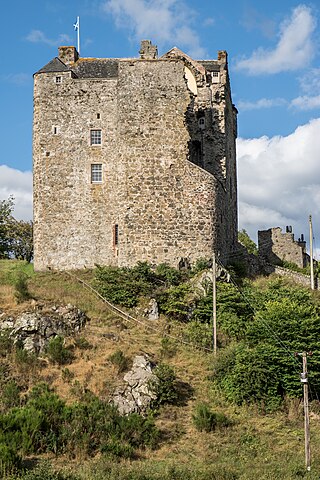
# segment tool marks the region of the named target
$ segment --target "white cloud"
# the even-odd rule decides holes
[[[11,168],[5,165],[0,165],[0,200],[7,200],[11,194],[14,198],[14,205],[15,203],[14,215],[16,219],[28,220],[32,219],[32,172],[28,171],[24,172],[16,169]]]
[[[14,74],[0,75],[0,80],[3,81],[21,86],[31,84],[32,82],[32,76],[31,74],[23,73],[16,73]]]
[[[72,40],[70,36],[66,34],[61,34],[55,39],[51,39],[46,36],[42,31],[38,30],[32,30],[26,37],[25,39],[30,42],[35,43],[43,43],[52,46],[57,46],[61,45],[65,43],[72,43]]]
[[[291,101],[291,106],[296,108],[299,110],[306,110],[319,109],[320,107],[320,95],[316,95],[318,96],[300,96],[296,98]]]
[[[195,15],[195,12],[187,6],[183,0],[105,0],[102,6],[104,12],[113,16],[117,27],[120,28],[125,28],[132,32],[136,40],[151,39],[161,47],[171,47],[176,45],[182,48],[186,48],[188,53],[195,58],[203,58],[206,54],[205,50],[201,47],[199,37],[196,30],[192,28],[192,22]]]
[[[315,94],[320,94],[320,68],[312,68],[303,75],[299,77],[299,82],[302,90],[306,93],[310,92],[311,91]]]
[[[299,127],[290,135],[285,137],[279,136],[269,138],[264,136],[260,138],[246,139],[238,139],[237,145],[239,198],[240,222],[240,228],[245,228],[252,237],[256,239],[256,230],[279,226],[283,228],[287,225],[292,225],[297,237],[302,233],[308,234],[308,215],[312,213],[315,226],[320,224],[320,186],[319,163],[320,139],[320,118],[311,121],[307,124]]]
[[[282,98],[277,98],[271,99],[263,98],[255,101],[251,101],[239,100],[237,103],[237,107],[238,109],[243,111],[248,110],[253,110],[269,108],[287,105],[288,101]]]
[[[267,50],[263,48],[259,48],[252,53],[251,57],[242,59],[237,62],[236,68],[243,70],[252,75],[269,74],[295,70],[304,67],[310,63],[315,53],[315,46],[312,40],[312,34],[316,26],[316,21],[310,8],[305,5],[301,4],[294,9],[290,18],[284,21],[280,27],[279,40],[274,50]]]

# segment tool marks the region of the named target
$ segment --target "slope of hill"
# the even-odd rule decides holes
[[[83,432],[79,432],[79,441],[72,450],[48,452],[44,449],[23,455],[22,469],[32,467],[27,473],[12,473],[3,467],[3,475],[8,478],[77,480],[102,479],[162,480],[249,479],[317,479],[320,474],[320,433],[317,400],[312,403],[311,424],[312,472],[305,473],[304,456],[303,411],[300,399],[287,397],[280,407],[272,411],[264,408],[261,402],[236,404],[226,400],[225,390],[215,379],[217,362],[212,353],[180,342],[187,324],[171,320],[169,323],[163,314],[157,321],[148,320],[142,316],[144,306],[134,307],[129,313],[140,322],[114,314],[103,301],[66,273],[33,273],[31,267],[18,262],[0,261],[0,299],[1,319],[46,306],[70,303],[85,311],[90,320],[83,331],[75,336],[66,338],[66,346],[72,354],[72,361],[66,365],[53,363],[45,354],[39,360],[32,355],[22,354],[20,349],[9,344],[1,337],[0,387],[2,392],[1,413],[0,423],[13,407],[17,410],[28,404],[28,397],[35,385],[45,382],[70,409],[75,405],[89,404],[93,397],[107,403],[115,388],[122,380],[123,372],[113,355],[119,351],[130,362],[136,354],[147,354],[154,362],[167,364],[173,368],[176,376],[175,385],[179,400],[158,407],[152,416],[159,434],[153,447],[138,445],[127,455],[112,451],[90,451],[83,447]],[[217,418],[225,418],[211,431],[199,430],[193,418],[199,418],[199,405],[208,413],[215,413]],[[20,270],[25,270],[31,299],[18,303],[15,298],[17,279]],[[91,284],[93,271],[76,272],[77,277]],[[258,279],[254,285],[258,291],[266,288],[267,279]],[[219,338],[223,352],[229,345],[225,334]],[[4,439],[0,436],[0,456],[4,462]],[[223,353],[217,357],[221,365]],[[301,387],[297,376],[297,389]],[[246,378],[249,383],[255,379]]]

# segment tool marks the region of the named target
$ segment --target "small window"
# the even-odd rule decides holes
[[[52,129],[54,135],[56,135],[60,133],[60,128],[56,126],[55,125]]]
[[[213,71],[212,73],[211,71],[212,79],[212,83],[219,83],[220,79],[220,72],[218,71]]]
[[[198,123],[199,127],[201,130],[205,129],[205,117],[201,117],[200,119],[199,117]]]
[[[119,242],[119,231],[118,224],[115,224],[113,228],[113,241],[114,247],[117,247]]]
[[[102,183],[102,164],[91,164],[91,183]]]
[[[102,137],[101,130],[91,130],[90,133],[90,144],[93,145],[101,145],[102,141]]]
[[[97,113],[97,119],[100,119],[100,113]]]
[[[60,76],[56,76],[55,79],[55,83],[57,84],[61,84],[62,82],[62,77]]]

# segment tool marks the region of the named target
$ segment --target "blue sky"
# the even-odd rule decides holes
[[[240,227],[248,230],[254,238],[257,228],[292,225],[297,236],[308,231],[308,214],[313,214],[315,227],[320,223],[320,85],[319,47],[320,37],[320,6],[318,1],[304,2],[289,0],[226,0],[224,2],[213,0],[56,0],[20,0],[2,3],[1,11],[2,27],[0,33],[1,39],[0,88],[1,114],[0,199],[12,194],[16,197],[16,217],[31,218],[32,118],[32,74],[57,55],[58,45],[77,44],[73,24],[79,14],[81,25],[81,56],[106,57],[123,57],[138,56],[140,39],[150,39],[158,45],[160,55],[176,45],[195,58],[216,58],[217,50],[228,50],[233,100],[239,111],[238,123],[239,219]]]

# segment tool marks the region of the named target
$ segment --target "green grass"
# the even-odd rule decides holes
[[[25,261],[17,260],[0,260],[0,285],[13,285],[16,277],[19,272],[24,272],[30,279],[34,274],[33,264],[29,263]]]

